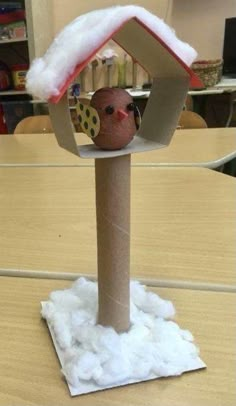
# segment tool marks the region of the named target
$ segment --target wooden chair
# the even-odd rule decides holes
[[[229,127],[230,125],[236,110],[236,92],[233,92],[233,93],[230,98],[230,110],[229,115],[227,121],[225,125],[225,127]]]
[[[21,134],[42,133],[54,133],[51,121],[49,115],[38,115],[36,116],[30,116],[25,118],[18,123],[14,131],[14,134]]]
[[[196,113],[191,111],[183,110],[180,115],[178,124],[178,128],[182,129],[201,128],[207,128],[207,124],[205,120],[199,115]]]
[[[185,102],[185,106],[184,110],[193,111],[193,99],[191,95],[187,95]]]

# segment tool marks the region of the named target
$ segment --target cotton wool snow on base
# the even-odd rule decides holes
[[[137,282],[131,282],[130,288],[131,302],[130,318],[131,322],[129,331],[118,334],[112,327],[105,327],[96,324],[96,320],[98,308],[98,292],[97,283],[80,278],[68,289],[51,292],[49,301],[42,303],[42,315],[47,321],[62,367],[62,371],[68,383],[71,395],[76,395],[127,384],[161,377],[176,376],[188,371],[204,368],[204,364],[199,357],[199,351],[193,342],[193,336],[189,331],[181,329],[172,319],[174,317],[175,311],[172,302],[161,299],[158,295],[147,291],[145,287]]]

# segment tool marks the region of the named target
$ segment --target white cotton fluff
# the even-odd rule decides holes
[[[63,355],[62,370],[70,385],[77,387],[82,383],[91,381],[103,388],[109,385],[121,384],[128,380],[146,380],[151,373],[158,377],[164,376],[179,375],[190,368],[198,356],[198,349],[193,342],[193,336],[189,331],[183,330],[172,320],[175,312],[173,304],[146,290],[146,287],[137,282],[131,282],[130,294],[131,306],[131,325],[129,331],[118,334],[112,327],[104,327],[96,323],[98,308],[98,293],[97,284],[80,277],[69,289],[52,292],[49,301],[43,305],[42,315],[47,321],[52,330]]]
[[[63,29],[54,40],[43,57],[35,59],[27,75],[27,90],[35,96],[47,100],[51,97],[59,94],[61,88],[68,78],[74,71],[77,65],[85,61],[93,53],[124,23],[130,19],[136,17],[148,27],[152,32],[160,37],[178,56],[189,67],[197,55],[196,51],[188,44],[183,42],[176,37],[174,30],[169,27],[165,22],[142,7],[130,5],[128,6],[115,6],[110,8],[93,11],[80,16],[74,20]]]

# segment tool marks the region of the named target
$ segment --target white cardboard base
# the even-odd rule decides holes
[[[76,396],[81,395],[112,388],[129,385],[130,384],[141,382],[157,379],[162,377],[151,374],[145,379],[137,380],[131,379],[115,385],[108,386],[102,387],[98,385],[94,382],[80,382],[80,385],[77,387],[72,386],[67,380],[67,383],[71,396]],[[52,339],[56,352],[63,369],[63,352],[60,348],[57,342],[53,331],[49,324],[47,323]],[[198,358],[194,360],[184,372],[189,372],[198,370],[206,368],[206,364],[198,357]],[[44,302],[40,303],[43,307]]]
[[[77,387],[72,386],[67,380],[67,382],[71,396],[74,396],[89,393],[111,388],[118,387],[126,385],[140,382],[144,381],[153,380],[163,376],[153,374],[155,373],[151,373],[143,379],[129,379],[110,385],[104,385],[100,386],[93,380],[87,381],[80,379]],[[60,335],[60,331],[57,331],[57,337],[56,335],[51,325],[50,326],[50,321],[47,320],[47,324],[51,335],[54,346],[61,364],[63,370],[64,369],[65,361],[65,352],[60,346],[57,340],[58,334]],[[206,368],[206,364],[197,356],[193,356],[195,357],[189,359],[181,373],[199,370],[200,369]],[[42,311],[46,308],[48,302],[42,302]],[[171,373],[167,376],[173,376]],[[168,323],[168,321],[165,322]]]

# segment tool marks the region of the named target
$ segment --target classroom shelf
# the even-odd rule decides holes
[[[23,95],[28,94],[26,90],[8,90],[4,91],[0,91],[0,97],[2,96],[19,95]]]
[[[0,39],[0,43],[1,45],[4,44],[9,44],[13,43],[24,42],[28,41],[28,38],[26,37],[22,38],[18,38],[6,39],[2,40],[4,39]]]

